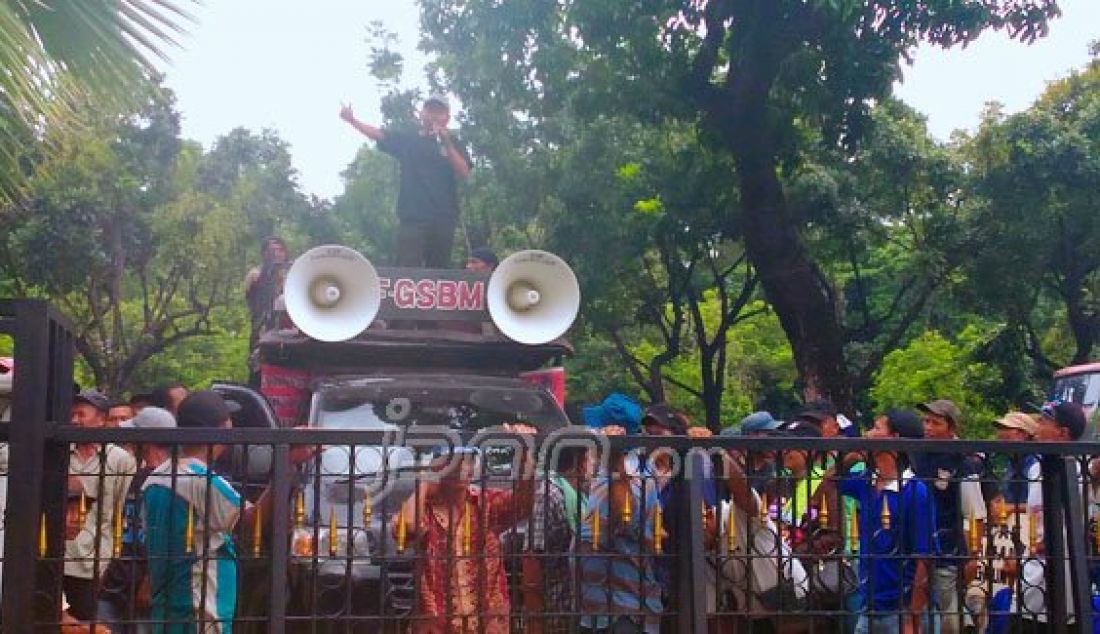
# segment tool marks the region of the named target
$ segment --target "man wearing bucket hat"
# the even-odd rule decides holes
[[[599,404],[584,407],[582,411],[583,422],[588,427],[595,430],[601,430],[608,435],[635,435],[640,432],[644,412],[640,404],[629,396],[617,392],[609,395]]]
[[[663,611],[662,589],[652,558],[639,556],[653,551],[660,488],[643,461],[625,450],[612,455],[610,469],[599,472],[591,485],[578,540],[579,560],[581,571],[581,627],[588,630],[607,631],[657,632],[660,628],[660,616]],[[605,435],[634,435],[641,433],[644,414],[642,407],[630,397],[614,392],[597,405],[586,407],[582,413],[585,425]]]

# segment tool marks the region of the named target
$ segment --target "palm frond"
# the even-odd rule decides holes
[[[18,202],[27,174],[24,157],[49,148],[36,146],[31,153],[27,144],[43,145],[64,137],[65,129],[80,125],[89,115],[135,108],[148,96],[153,58],[168,59],[167,49],[178,48],[180,39],[195,19],[186,9],[199,4],[199,0],[20,0],[0,3],[0,203]]]

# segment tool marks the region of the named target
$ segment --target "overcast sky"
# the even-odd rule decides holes
[[[378,116],[378,89],[366,70],[368,22],[379,20],[399,35],[406,60],[405,82],[422,86],[424,57],[417,50],[417,11],[414,0],[211,0],[196,10],[199,22],[165,70],[167,84],[176,92],[185,136],[208,145],[218,136],[240,126],[255,130],[270,126],[289,142],[303,191],[333,198],[344,189],[339,175],[364,139],[336,117],[342,100],[353,104],[360,119],[375,120]],[[974,127],[986,102],[999,101],[1010,113],[1026,108],[1042,91],[1046,83],[1088,62],[1087,43],[1100,38],[1100,0],[1061,0],[1064,16],[1052,25],[1050,36],[1029,47],[1010,41],[1003,34],[987,34],[969,48],[949,51],[921,47],[897,94],[928,117],[933,134],[945,139],[954,129]]]

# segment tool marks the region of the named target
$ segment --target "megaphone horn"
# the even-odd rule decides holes
[[[576,277],[568,265],[558,256],[544,251],[529,250],[515,253],[504,260],[494,270],[488,285],[487,302],[490,315],[497,328],[510,339],[527,344],[539,344],[549,342],[563,335],[572,324],[579,310],[580,292]]]
[[[321,341],[341,341],[353,338],[369,327],[381,305],[381,289],[378,275],[375,269],[363,255],[353,249],[337,245],[325,245],[311,249],[296,259],[288,272],[284,289],[284,296],[287,312],[294,323],[305,335]]]

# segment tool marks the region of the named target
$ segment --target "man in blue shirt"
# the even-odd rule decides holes
[[[849,454],[843,461],[843,475],[838,485],[841,494],[856,500],[860,503],[859,523],[860,557],[859,571],[863,608],[856,630],[857,634],[889,634],[918,631],[919,620],[928,603],[928,558],[932,552],[935,517],[928,489],[908,468],[906,456],[895,451],[879,451],[871,454],[869,469],[857,474],[847,472],[862,456]],[[868,439],[921,438],[919,421],[912,414],[896,413],[889,416],[880,416],[864,435]]]

